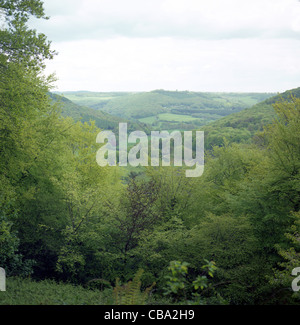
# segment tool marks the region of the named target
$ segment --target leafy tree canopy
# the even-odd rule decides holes
[[[5,18],[5,27],[0,32],[0,54],[5,56],[8,61],[22,63],[26,66],[38,70],[44,66],[44,60],[53,58],[55,52],[50,49],[51,42],[49,42],[44,34],[40,33],[33,29],[28,28],[27,24],[31,16],[38,18],[48,19],[44,12],[43,3],[39,0],[0,0],[0,7]]]

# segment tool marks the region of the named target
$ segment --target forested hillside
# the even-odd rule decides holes
[[[136,120],[148,124],[151,129],[166,130],[190,130],[217,120],[223,117],[250,107],[259,102],[274,95],[270,93],[212,93],[181,91],[174,91],[156,90],[151,92],[131,93],[106,93],[84,92],[66,92],[64,96],[78,104],[87,106],[117,116],[132,120]]]
[[[31,15],[41,19],[46,17],[40,1],[16,1],[0,0],[0,7],[5,8],[9,27],[0,31],[0,245],[0,266],[6,270],[8,292],[0,292],[0,304],[112,304],[271,305],[300,305],[300,293],[292,290],[293,269],[300,266],[300,126],[300,106],[299,89],[293,91],[294,96],[288,94],[267,100],[250,108],[226,117],[208,126],[206,130],[209,148],[206,153],[204,175],[198,178],[187,178],[180,167],[155,167],[139,168],[126,174],[118,167],[100,167],[96,162],[96,154],[101,146],[95,142],[101,126],[114,129],[119,119],[103,113],[85,109],[62,98],[58,102],[56,96],[49,96],[55,78],[45,76],[45,60],[52,59],[55,54],[45,36],[28,28],[27,23]],[[117,99],[126,103],[125,95]],[[162,91],[154,91],[155,99]],[[223,131],[226,136],[222,142]]]
[[[127,123],[129,131],[141,130],[149,132],[149,126],[144,123],[139,122],[125,119],[120,117],[111,115],[102,111],[93,109],[86,106],[76,104],[70,100],[65,97],[58,95],[54,93],[48,93],[54,105],[56,103],[60,110],[63,117],[70,117],[74,119],[74,121],[81,121],[82,123],[87,122],[94,121],[96,126],[100,129],[105,130],[112,130],[117,133],[119,127],[119,123]]]
[[[253,137],[258,140],[259,132],[262,131],[265,126],[273,122],[276,117],[276,113],[274,109],[273,104],[279,101],[287,100],[293,97],[300,98],[300,88],[289,90],[281,94],[274,96],[240,112],[234,113],[228,116],[222,118],[205,126],[200,128],[203,131],[205,131],[206,139],[205,145],[207,149],[211,148],[216,145],[221,145],[226,138],[229,142],[242,143],[248,143],[252,141]]]

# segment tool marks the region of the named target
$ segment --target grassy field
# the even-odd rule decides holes
[[[144,118],[138,120],[140,121],[140,122],[148,124],[151,124],[157,121],[158,120],[156,116],[151,116],[149,117]]]
[[[182,115],[169,113],[165,113],[163,114],[159,114],[158,116],[159,120],[163,121],[174,122],[188,122],[197,120],[198,119],[187,115]]]

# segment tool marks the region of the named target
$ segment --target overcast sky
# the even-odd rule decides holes
[[[32,25],[40,32],[45,33],[52,42],[52,47],[60,54],[47,64],[47,73],[55,72],[58,78],[56,90],[64,91],[73,90],[108,91],[148,91],[156,89],[201,91],[266,92],[279,92],[300,86],[300,2],[295,0],[69,0],[44,0],[44,7],[50,20],[32,21]]]

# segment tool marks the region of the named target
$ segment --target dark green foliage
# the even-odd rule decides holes
[[[168,267],[168,271],[169,273],[165,276],[166,280],[166,284],[164,290],[164,295],[173,297],[177,302],[183,301],[185,304],[186,300],[190,304],[196,305],[201,304],[201,305],[209,303],[209,301],[205,299],[203,293],[209,290],[214,291],[211,285],[210,281],[214,276],[214,274],[217,269],[215,262],[204,259],[205,265],[204,264],[198,272],[196,279],[190,280],[188,278],[189,268],[190,264],[185,262],[175,261],[171,261]],[[226,302],[219,296],[218,295],[217,299],[221,305]]]
[[[35,262],[31,260],[23,260],[23,256],[18,252],[19,244],[19,240],[16,233],[12,231],[12,222],[9,222],[6,217],[2,215],[0,218],[0,253],[1,251],[0,259],[0,263],[1,267],[5,269],[7,276],[27,276],[33,273],[33,268]]]

